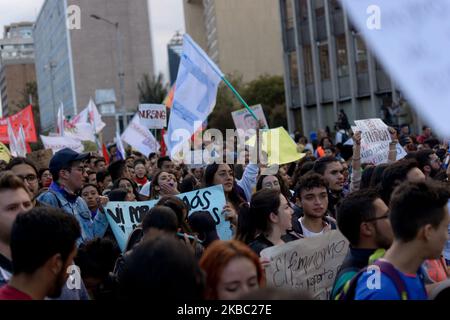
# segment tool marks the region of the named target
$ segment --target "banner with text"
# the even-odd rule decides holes
[[[267,258],[271,261],[266,269],[266,276],[267,286],[277,288],[306,291],[312,295],[314,299],[323,300],[328,300],[330,296],[333,284],[338,271],[349,249],[349,244],[346,238],[337,230],[332,230],[319,236],[301,239],[281,245],[270,247],[261,251],[261,257]]]
[[[166,106],[162,104],[139,104],[139,117],[141,125],[149,129],[164,129],[167,125],[167,119]]]
[[[105,206],[107,218],[121,250],[124,251],[128,238],[131,233],[142,221],[144,215],[148,213],[151,208],[155,206],[158,200],[152,200],[140,202],[110,202]],[[228,240],[232,238],[231,227],[229,221],[225,221],[225,214],[222,214],[222,210],[226,202],[222,185],[217,185],[211,187],[177,195],[177,197],[183,200],[190,208],[189,215],[196,211],[208,211],[214,219],[219,237],[223,240]]]

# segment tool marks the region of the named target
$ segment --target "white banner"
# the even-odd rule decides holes
[[[376,56],[419,114],[429,125],[443,136],[450,136],[450,128],[448,124],[450,116],[450,92],[449,88],[450,80],[450,60],[448,54],[450,50],[449,32],[450,28],[450,1],[446,0],[341,0],[353,23]]]
[[[160,146],[154,137],[148,129],[140,124],[139,116],[137,113],[133,118],[131,122],[123,134],[122,133],[121,139],[143,154],[147,156],[151,153],[159,150]]]
[[[164,129],[167,125],[167,119],[166,106],[162,104],[139,104],[139,115],[140,123],[145,127],[149,129]]]
[[[83,152],[84,148],[82,144],[79,140],[73,139],[74,138],[64,136],[64,137],[59,136],[53,137],[46,136],[40,135],[42,141],[44,145],[44,149],[50,149],[55,153],[60,150],[65,148],[69,148],[79,153]]]

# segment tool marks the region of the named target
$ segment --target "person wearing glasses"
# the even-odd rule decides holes
[[[65,148],[55,153],[51,159],[49,165],[50,172],[52,173],[53,181],[47,192],[39,195],[38,200],[53,207],[59,207],[69,214],[74,215],[80,224],[81,228],[81,237],[77,243],[80,244],[104,235],[108,226],[108,222],[105,213],[98,214],[93,218],[86,202],[78,193],[82,187],[83,183],[83,170],[84,168],[83,161],[89,157],[89,153],[80,154],[68,148]],[[108,199],[105,197],[101,197],[101,204],[106,205]]]
[[[374,189],[363,189],[352,193],[344,199],[339,208],[337,214],[337,222],[340,232],[346,237],[350,244],[348,253],[336,277],[331,295],[331,299],[338,297],[347,282],[349,282],[360,270],[368,265],[371,256],[376,257],[384,254],[385,250],[391,246],[393,239],[393,233],[389,218],[389,209]]]
[[[23,181],[30,194],[32,198],[33,204],[34,207],[43,205],[38,201],[36,199],[40,190],[39,186],[38,173],[37,169],[34,163],[28,159],[22,157],[18,157],[11,160],[8,165],[6,169],[11,171]]]

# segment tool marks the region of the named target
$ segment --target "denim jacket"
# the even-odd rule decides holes
[[[72,196],[74,199],[67,199],[68,195],[64,190],[59,187],[56,183],[52,183],[48,191],[40,195],[37,199],[39,201],[54,207],[58,207],[62,209],[66,212],[75,216],[79,223],[81,228],[81,238],[77,241],[78,245],[93,239],[96,237],[103,237],[108,226],[108,222],[105,214],[99,212],[93,220],[90,211],[84,199],[78,196]]]

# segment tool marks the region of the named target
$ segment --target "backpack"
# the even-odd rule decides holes
[[[396,288],[398,293],[400,294],[401,300],[409,300],[408,292],[407,292],[405,283],[398,272],[391,263],[381,260],[377,260],[371,265],[375,265],[379,267],[381,272],[389,278],[394,284]],[[348,282],[345,285],[341,292],[336,296],[335,300],[349,301],[355,299],[355,295],[356,291],[357,283],[360,277],[367,271],[367,266],[361,270]]]

